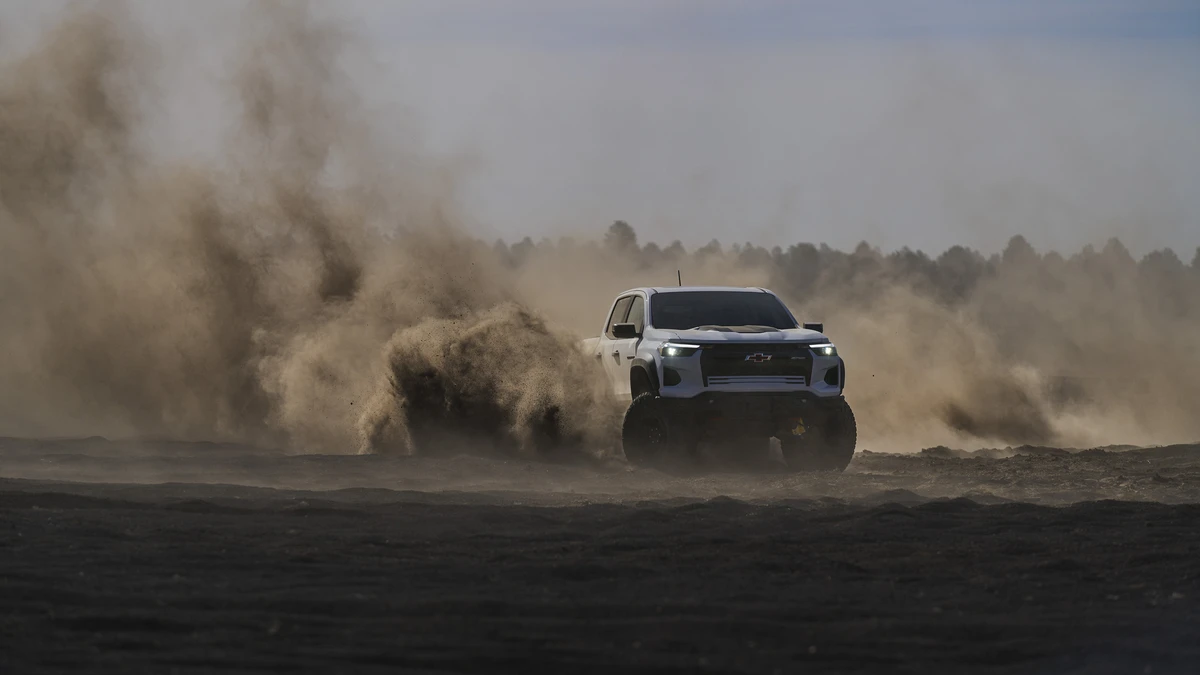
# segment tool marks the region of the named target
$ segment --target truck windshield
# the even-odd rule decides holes
[[[681,291],[651,295],[651,322],[654,327],[669,330],[685,330],[706,326],[760,326],[778,329],[790,329],[798,326],[781,302],[774,296],[768,293],[729,291]]]

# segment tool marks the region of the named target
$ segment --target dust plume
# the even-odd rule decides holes
[[[409,349],[448,346],[451,372],[449,400],[420,399],[421,411],[448,424],[465,401],[472,421],[487,410],[486,431],[501,444],[511,435],[514,451],[529,449],[543,436],[580,440],[604,410],[585,389],[545,386],[553,368],[587,380],[593,366],[566,346],[573,342],[519,305],[487,250],[459,234],[440,166],[425,157],[381,154],[338,65],[345,41],[341,27],[317,20],[301,4],[257,3],[242,18],[234,75],[229,82],[235,118],[218,165],[156,159],[140,135],[156,85],[156,49],[131,17],[107,5],[71,11],[31,52],[3,65],[0,75],[0,242],[6,259],[0,274],[0,300],[7,318],[0,330],[0,419],[5,433],[138,435],[228,439],[334,453],[378,449],[383,433],[407,437],[411,419],[400,413],[416,394],[408,376],[424,377],[431,364],[405,364]]]
[[[555,451],[610,454],[620,407],[607,399],[599,366],[573,349],[578,338],[596,334],[614,294],[636,285],[670,285],[681,268],[687,283],[771,286],[805,319],[822,320],[848,363],[848,391],[866,447],[888,450],[924,445],[1156,443],[1200,438],[1190,402],[1200,395],[1200,259],[1186,264],[1168,250],[1135,261],[1117,241],[1067,257],[1035,251],[1019,237],[993,257],[956,246],[935,258],[908,249],[887,254],[865,243],[849,253],[809,244],[774,249],[713,243],[695,250],[640,243],[632,226],[619,222],[595,240],[480,242],[456,210],[456,168],[421,150],[419,132],[363,106],[342,59],[354,43],[345,27],[315,17],[303,4],[255,3],[238,19],[221,94],[229,120],[212,159],[171,156],[151,132],[162,113],[156,96],[174,74],[165,53],[118,4],[71,10],[33,48],[0,63],[0,395],[0,433],[36,436],[103,435],[233,440],[306,452],[434,452],[468,445],[534,457]]]
[[[485,448],[501,442],[501,449],[547,454],[569,447],[584,449],[612,439],[616,424],[615,409],[604,405],[603,379],[596,377],[588,362],[579,358],[575,344],[549,329],[544,321],[518,305],[504,304],[476,316],[428,321],[397,333],[387,347],[389,375],[386,388],[376,396],[372,413],[365,419],[368,447],[376,450],[433,451],[469,441]]]

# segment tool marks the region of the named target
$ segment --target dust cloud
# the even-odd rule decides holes
[[[238,23],[226,86],[232,123],[215,160],[164,159],[144,132],[154,124],[156,90],[170,72],[160,64],[162,51],[131,17],[107,4],[69,11],[33,48],[0,65],[0,433],[35,436],[107,435],[229,440],[319,453],[421,453],[470,446],[532,456],[553,452],[612,454],[619,407],[606,399],[599,367],[573,348],[579,338],[597,333],[611,297],[631,285],[670,285],[681,268],[688,283],[770,286],[806,319],[822,320],[848,362],[848,397],[857,411],[862,439],[872,449],[899,450],[929,445],[1162,443],[1200,438],[1200,421],[1189,410],[1200,390],[1200,258],[1187,264],[1166,250],[1138,262],[1117,241],[1067,257],[1035,251],[1019,237],[995,257],[956,247],[935,258],[907,250],[886,254],[865,243],[850,254],[804,243],[784,249],[714,243],[693,251],[638,242],[634,228],[619,222],[594,241],[481,242],[456,212],[454,168],[407,146],[396,149],[376,132],[396,120],[369,113],[340,69],[348,33],[295,4],[255,3]]]
[[[452,427],[466,423],[518,451],[541,448],[543,436],[587,441],[606,407],[576,381],[600,381],[566,338],[514,302],[514,291],[487,248],[461,235],[437,165],[420,157],[384,157],[374,150],[368,123],[337,70],[342,28],[317,20],[300,5],[257,3],[244,18],[231,87],[238,117],[217,166],[156,160],[139,134],[150,111],[143,101],[154,93],[156,49],[132,19],[105,6],[71,12],[31,52],[4,64],[0,79],[0,193],[1,299],[7,316],[1,328],[0,405],[4,432],[43,435],[105,434],[224,439],[330,452],[388,449],[412,452],[410,404]],[[420,386],[431,376],[442,385],[437,402]]]

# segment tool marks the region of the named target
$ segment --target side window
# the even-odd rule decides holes
[[[616,303],[610,318],[606,333],[608,337],[613,338],[613,326],[618,323],[624,323],[628,314],[628,311],[635,296],[627,296],[619,299]]]
[[[634,323],[639,334],[644,330],[645,320],[645,302],[643,297],[639,295],[634,297],[627,320],[628,323]]]

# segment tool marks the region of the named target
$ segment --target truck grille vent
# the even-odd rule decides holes
[[[737,385],[790,385],[803,386],[807,383],[805,377],[801,376],[710,376],[708,380],[708,386],[715,387]]]

